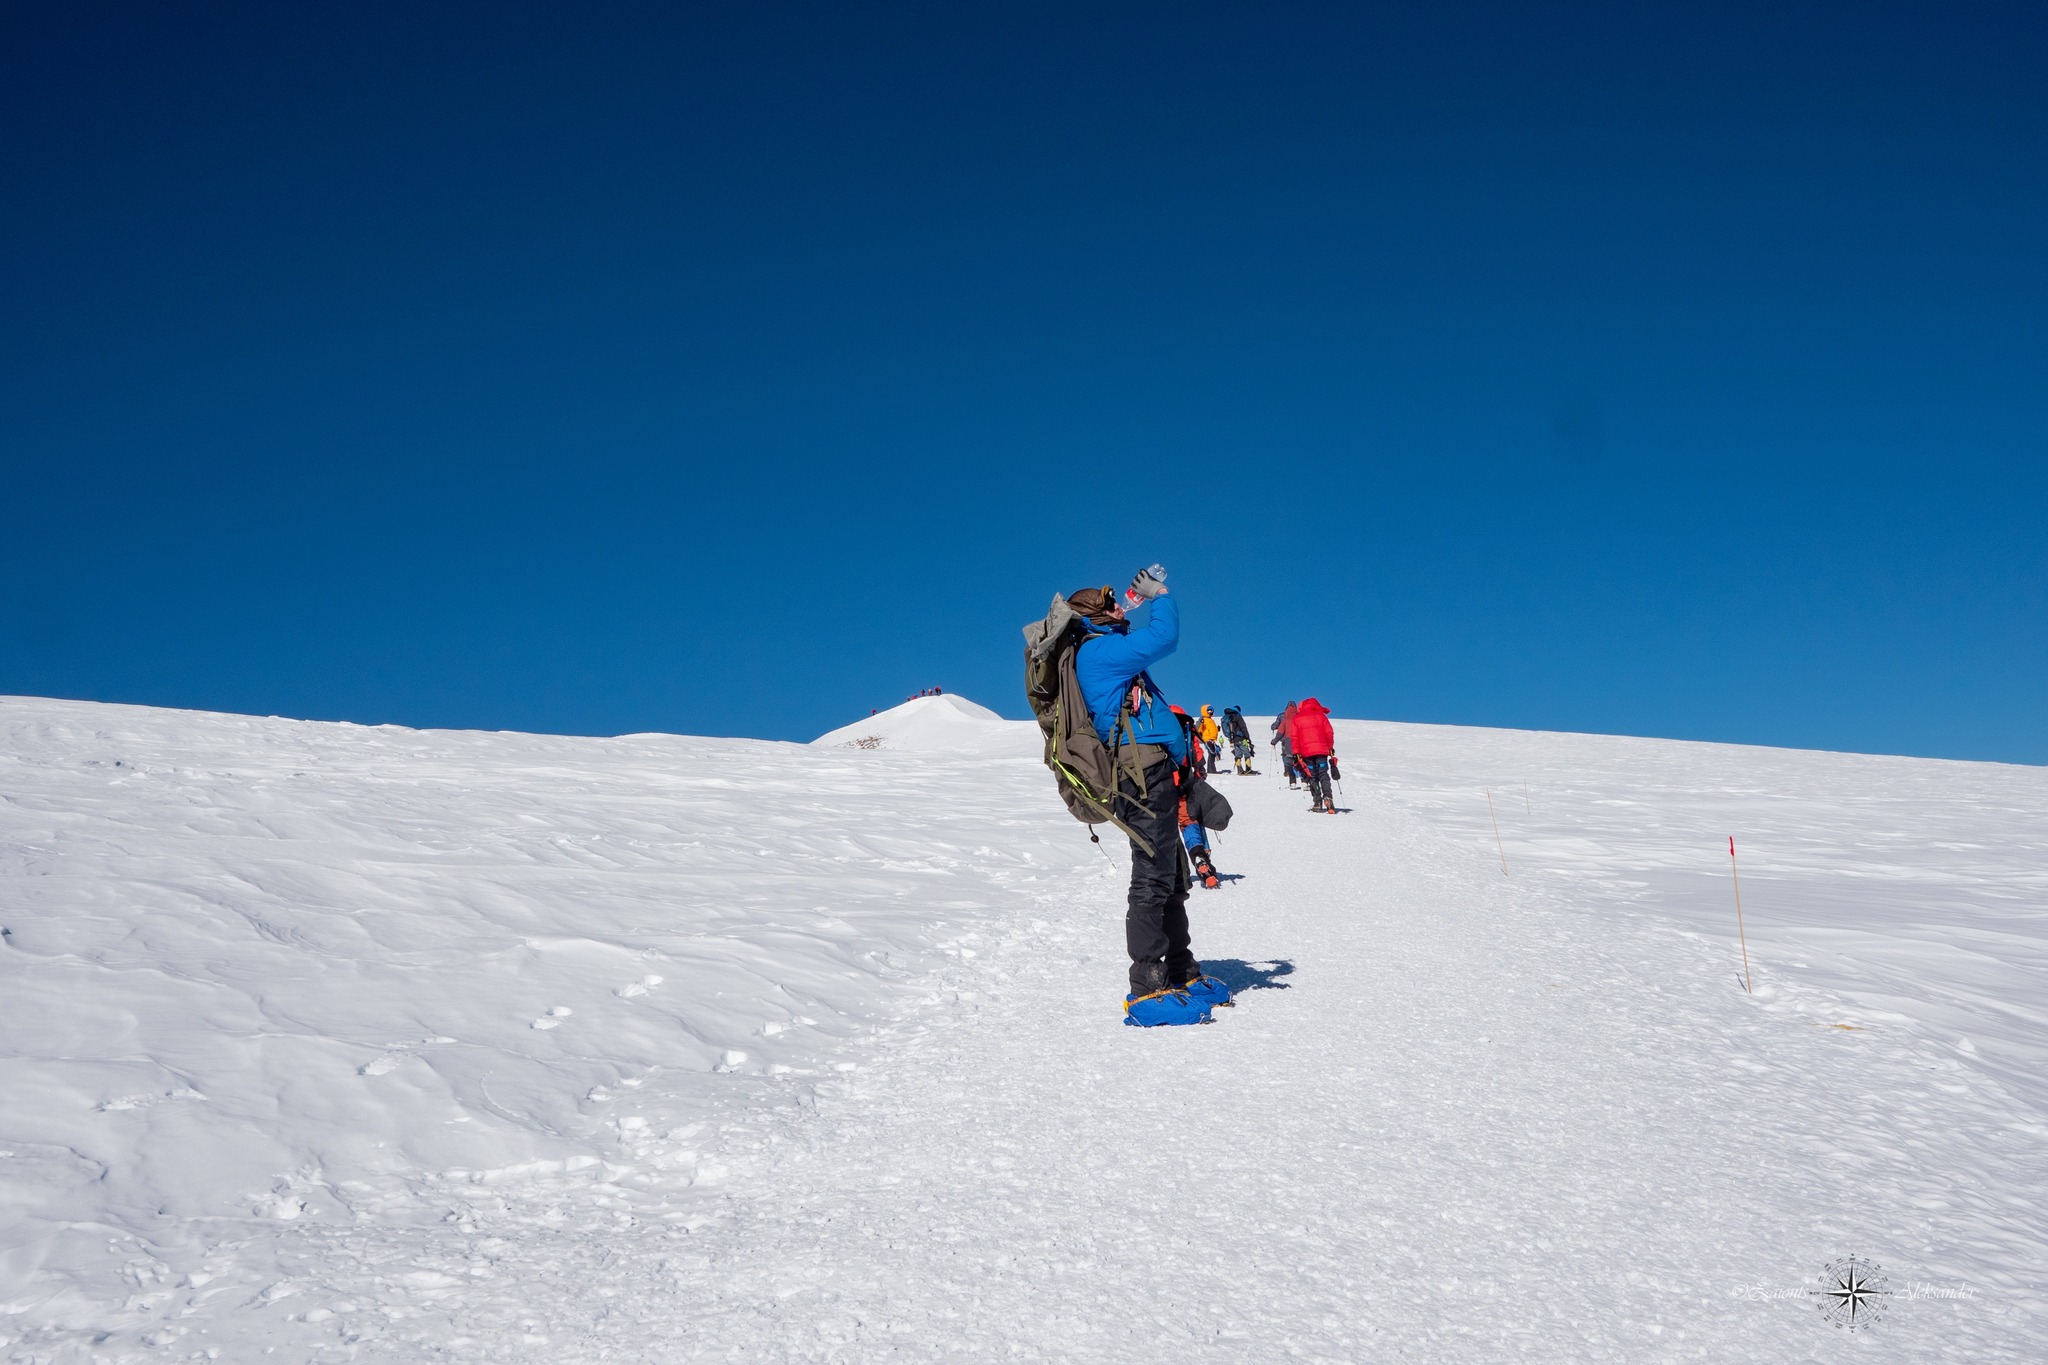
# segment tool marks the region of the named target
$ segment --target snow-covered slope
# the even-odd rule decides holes
[[[949,697],[922,699],[803,745],[649,736],[604,740],[355,727],[22,699],[0,709],[0,1361],[563,1361],[737,1359],[2041,1360],[2048,1352],[2037,1270],[2048,1261],[2048,930],[2048,771],[1577,736],[1340,722],[1348,815],[1313,817],[1275,778],[1222,779],[1240,815],[1216,850],[1229,886],[1195,895],[1196,948],[1244,994],[1212,1029],[1145,1032],[1121,1028],[1123,851],[1097,851],[1054,799],[1034,728]],[[1820,1265],[1853,1252],[1883,1265],[1896,1291],[1876,1329],[1852,1339],[1813,1311]],[[1737,835],[1756,994],[1741,991],[1724,839]]]
[[[1084,857],[1043,819],[1012,830],[1010,793],[941,783],[913,760],[771,743],[648,735],[605,740],[375,728],[10,698],[0,702],[0,1052],[0,1340],[79,1339],[225,1297],[247,1299],[280,1279],[271,1254],[225,1249],[283,1223],[388,1227],[466,1218],[513,1188],[612,1219],[690,1222],[695,1206],[672,1199],[725,1178],[734,1123],[808,1101],[811,1079],[857,1063],[856,1041],[917,992],[996,889]]]
[[[1757,1001],[1769,1008],[1877,1029],[1908,1027],[2048,1114],[2048,769],[1602,736],[1347,722],[1352,769],[1367,785],[1443,828],[1459,830],[1477,855],[1493,856],[1496,819],[1510,872],[1574,899],[1588,894],[1713,944],[1732,972],[1740,965],[1728,840],[1734,838]]]
[[[813,745],[951,753],[989,747],[1023,752],[1018,743],[1020,734],[1036,735],[1035,727],[1023,727],[1003,720],[995,712],[960,696],[943,695],[913,699],[878,715],[834,730],[813,741]]]

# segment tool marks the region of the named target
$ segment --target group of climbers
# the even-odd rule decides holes
[[[1166,591],[1166,569],[1155,563],[1137,574],[1121,598],[1107,585],[1056,597],[1045,620],[1026,627],[1026,693],[1046,738],[1046,759],[1069,811],[1088,823],[1112,823],[1131,840],[1131,877],[1127,900],[1126,937],[1130,962],[1125,1022],[1140,1026],[1207,1022],[1212,1008],[1231,1004],[1229,987],[1205,973],[1192,951],[1187,905],[1192,884],[1220,887],[1207,832],[1228,827],[1231,806],[1205,778],[1221,767],[1221,738],[1230,739],[1236,775],[1253,775],[1254,745],[1240,707],[1226,707],[1221,721],[1207,704],[1194,717],[1167,701],[1148,670],[1176,649],[1179,637],[1178,604]],[[1273,728],[1291,786],[1306,780],[1317,812],[1336,813],[1329,786],[1336,775],[1333,734],[1325,707],[1313,698],[1288,706]],[[1126,611],[1146,611],[1142,623],[1133,623]]]
[[[1279,751],[1290,791],[1306,785],[1312,797],[1311,811],[1318,813],[1337,813],[1331,791],[1332,782],[1341,778],[1335,751],[1334,734],[1327,709],[1314,697],[1287,703],[1272,723],[1273,742]]]
[[[1190,718],[1191,733],[1197,743],[1193,760],[1205,775],[1221,772],[1224,740],[1230,742],[1234,774],[1242,776],[1258,774],[1250,765],[1256,750],[1240,707],[1226,707],[1220,720],[1209,704],[1202,704],[1198,716]]]

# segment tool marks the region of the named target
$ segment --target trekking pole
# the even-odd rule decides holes
[[[1731,834],[1729,838],[1729,849],[1731,860],[1731,878],[1733,883],[1738,922],[1738,932],[1744,970],[1744,983],[1746,993],[1753,993],[1750,978],[1750,970],[1746,950],[1746,935],[1744,931],[1739,892],[1739,875],[1737,871],[1734,841]]]
[[[1497,847],[1504,876],[1508,875],[1508,868],[1505,861],[1504,848],[1498,827],[1497,816],[1494,810],[1494,804],[1491,799],[1490,789],[1487,790],[1487,798],[1490,817],[1496,837]]]

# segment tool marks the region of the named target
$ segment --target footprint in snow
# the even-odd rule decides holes
[[[619,987],[614,993],[621,997],[629,998],[645,994],[648,990],[661,984],[665,978],[657,974],[647,974],[638,981]]]
[[[549,1030],[558,1027],[563,1019],[574,1013],[570,1007],[558,1005],[550,1009],[547,1015],[533,1021],[530,1027],[537,1030]]]
[[[104,1113],[151,1108],[166,1101],[197,1100],[204,1097],[198,1092],[185,1087],[172,1091],[110,1098],[94,1106],[94,1111]]]
[[[307,1212],[309,1205],[305,1199],[289,1194],[280,1194],[263,1199],[256,1209],[257,1216],[282,1221],[294,1221]]]
[[[414,1040],[400,1040],[386,1045],[391,1051],[358,1069],[358,1074],[366,1076],[381,1076],[394,1070],[411,1054],[413,1049],[428,1046],[454,1044],[459,1040],[445,1035],[434,1035]]]

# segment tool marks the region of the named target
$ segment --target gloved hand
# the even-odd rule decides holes
[[[1137,573],[1125,595],[1127,600],[1134,605],[1142,601],[1148,601],[1167,592],[1165,581],[1168,572],[1161,564],[1155,563]]]

